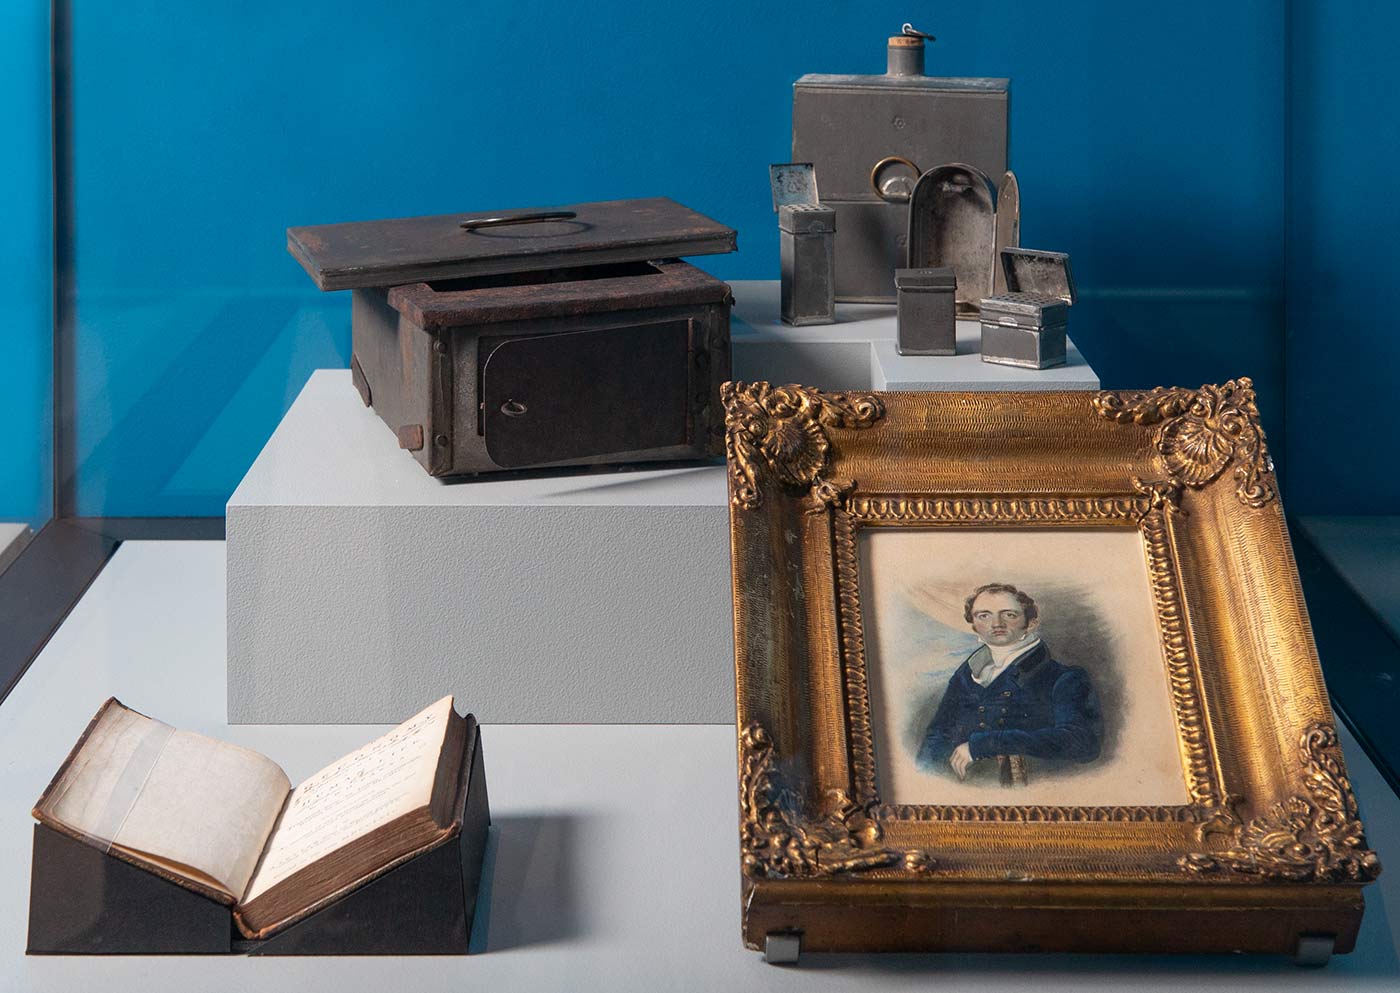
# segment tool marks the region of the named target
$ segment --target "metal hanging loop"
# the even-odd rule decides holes
[[[872,168],[870,175],[871,185],[877,195],[887,202],[898,203],[908,202],[911,196],[914,182],[920,177],[920,169],[913,161],[901,156],[887,156],[877,162]],[[913,173],[913,177],[894,175],[882,180],[882,173],[892,166],[897,165],[906,167]]]

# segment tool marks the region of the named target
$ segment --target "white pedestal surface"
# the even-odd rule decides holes
[[[0,711],[0,932],[0,993],[245,993],[249,991],[594,993],[745,991],[749,993],[1027,993],[1139,990],[1155,993],[1276,993],[1390,991],[1400,990],[1400,802],[1344,728],[1339,729],[1368,837],[1387,869],[1365,892],[1366,909],[1355,953],[1338,957],[1324,970],[1299,969],[1283,956],[808,955],[797,968],[771,966],[741,946],[738,805],[733,726],[485,726],[482,733],[493,826],[477,911],[471,956],[250,958],[234,956],[24,956],[34,803],[103,698],[114,693],[128,705],[174,725],[256,749],[281,764],[294,783],[380,733],[365,726],[229,726],[223,721],[223,546],[216,542],[129,542],[123,544],[1,707]]]
[[[33,533],[27,524],[6,522],[0,522],[0,573],[4,570],[19,554],[32,538]]]
[[[354,391],[347,370],[321,370],[312,377],[228,503],[228,718],[237,723],[397,722],[427,695],[456,692],[487,722],[728,723],[734,714],[727,498],[724,466],[532,475],[445,484],[426,475]],[[976,352],[976,325],[963,322],[957,357],[904,357],[895,352],[893,307],[842,305],[837,325],[789,329],[778,320],[777,283],[735,283],[734,376],[839,389],[1098,389],[1098,379],[1072,345],[1067,366],[1040,372],[982,363]]]
[[[896,311],[893,305],[837,304],[835,324],[793,327],[782,324],[779,314],[779,284],[775,281],[736,281],[730,283],[735,297],[731,326],[733,376],[736,380],[802,384],[828,390],[932,391],[1027,391],[1099,388],[1099,379],[1072,341],[1067,342],[1067,363],[1047,370],[1031,370],[981,361],[979,321],[957,321],[956,356],[903,356],[896,351]]]

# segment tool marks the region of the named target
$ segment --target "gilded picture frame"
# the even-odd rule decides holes
[[[1315,650],[1252,384],[1243,379],[1197,389],[1161,388],[1148,392],[828,393],[800,386],[734,383],[724,385],[732,547],[744,942],[777,958],[800,947],[815,951],[986,951],[1279,952],[1309,957],[1352,948],[1363,909],[1361,888],[1381,870],[1363,835]],[[1015,790],[991,791],[984,802],[905,802],[883,794],[879,755],[872,707],[869,604],[862,605],[862,542],[888,528],[908,535],[972,531],[974,543],[1080,533],[1138,535],[1160,658],[1134,662],[1159,672],[1183,795],[1170,803],[1020,801]],[[945,766],[931,789],[953,789]]]

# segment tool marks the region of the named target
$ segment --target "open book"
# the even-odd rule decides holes
[[[109,699],[94,717],[32,812],[40,822],[233,908],[234,921],[245,937],[264,938],[314,912],[350,890],[457,833],[473,718],[456,715],[451,696],[441,699],[380,738],[330,764],[294,788],[279,765],[253,750],[171,728]]]

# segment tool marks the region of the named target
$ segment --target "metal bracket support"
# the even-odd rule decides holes
[[[771,965],[784,965],[797,964],[800,957],[802,932],[769,932],[765,937],[764,961]]]
[[[1335,946],[1335,934],[1299,934],[1294,953],[1294,964],[1301,967],[1321,967],[1328,964]]]

